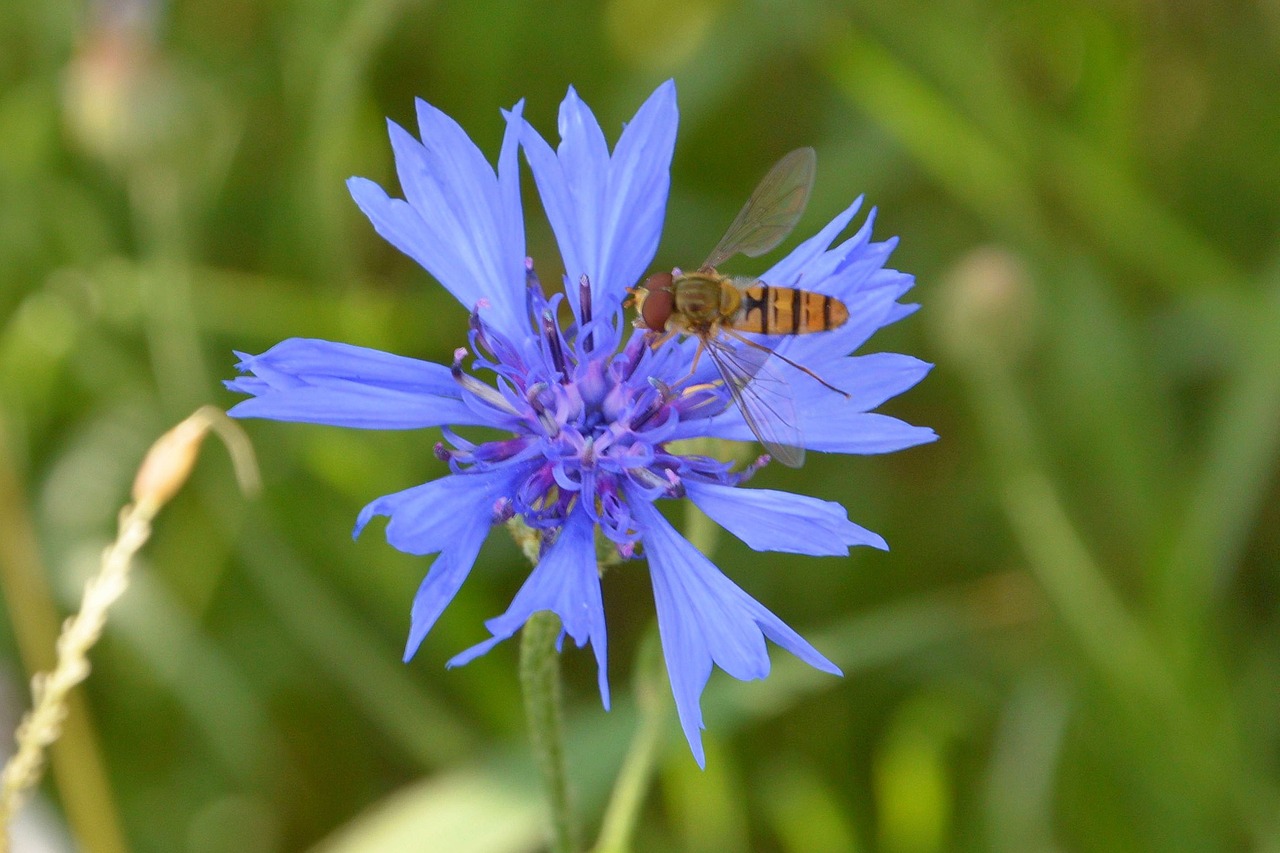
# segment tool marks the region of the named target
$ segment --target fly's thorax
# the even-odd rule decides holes
[[[687,326],[693,329],[705,328],[736,311],[738,295],[729,278],[712,271],[682,273],[673,279],[672,289],[674,297],[673,314],[679,316]]]

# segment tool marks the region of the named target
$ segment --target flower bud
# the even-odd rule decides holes
[[[139,469],[133,485],[132,498],[137,505],[157,509],[169,501],[183,485],[189,476],[209,427],[208,419],[197,414],[183,421],[166,433],[152,445]]]

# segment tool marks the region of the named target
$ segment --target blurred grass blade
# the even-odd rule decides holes
[[[469,727],[433,697],[416,688],[396,654],[371,639],[378,634],[363,626],[356,615],[313,577],[300,558],[262,524],[250,524],[243,536],[240,552],[247,573],[275,614],[307,649],[313,661],[346,689],[347,694],[372,722],[424,768],[444,764],[474,748],[474,738]]]
[[[27,510],[28,499],[13,461],[5,419],[0,416],[0,583],[24,666],[29,674],[50,670],[55,664],[55,646],[59,632],[60,616],[48,583],[33,522]],[[128,849],[116,810],[115,799],[103,760],[100,745],[81,691],[76,689],[66,698],[67,712],[60,739],[49,749],[53,775],[71,829],[87,848],[106,853],[123,853]]]
[[[535,788],[516,785],[502,775],[481,770],[465,770],[443,775],[395,794],[315,848],[313,853],[386,853],[390,851],[417,851],[421,853],[531,853],[542,848],[544,837],[541,797]]]
[[[1055,841],[1054,793],[1056,781],[1061,771],[1061,753],[1072,711],[1072,699],[1060,677],[1050,672],[1032,671],[1022,678],[1004,705],[996,732],[985,797],[993,850],[999,853],[1024,853],[1053,850],[1062,846]]]
[[[854,819],[841,792],[823,781],[820,769],[804,755],[775,756],[772,764],[766,766],[752,788],[753,804],[766,814],[784,853],[809,853],[816,850],[825,853],[856,853],[859,849]]]
[[[254,686],[218,644],[212,641],[190,614],[158,580],[141,571],[133,579],[129,594],[119,605],[113,619],[114,629],[127,641],[133,651],[166,686],[195,725],[227,773],[241,786],[255,783],[264,756],[279,755],[282,750],[261,699]]]
[[[944,186],[997,228],[1037,242],[1045,232],[1037,199],[1023,170],[929,85],[879,45],[850,26],[832,43],[825,61],[839,89],[850,101],[865,109],[875,121],[889,129],[899,142]]]
[[[1168,568],[1161,581],[1161,617],[1171,645],[1179,652],[1183,663],[1192,665],[1204,653],[1211,619],[1226,583],[1237,569],[1249,537],[1270,494],[1280,458],[1280,299],[1274,291],[1236,314],[1239,333],[1232,365],[1233,373],[1220,395],[1206,438],[1204,455],[1183,496],[1183,514],[1168,553]]]
[[[826,64],[842,92],[888,130],[942,185],[992,224],[1037,248],[1048,249],[1054,244],[1044,193],[1065,202],[1077,225],[1114,257],[1154,276],[1158,284],[1176,291],[1199,292],[1220,287],[1240,288],[1246,277],[1209,242],[1174,216],[1110,156],[1043,116],[1026,116],[1039,160],[1024,163],[999,148],[989,131],[974,124],[939,91],[877,43],[851,27],[830,45]]]

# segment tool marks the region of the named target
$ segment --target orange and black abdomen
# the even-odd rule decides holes
[[[734,317],[733,328],[740,331],[772,335],[791,334],[805,334],[838,328],[848,320],[848,310],[841,301],[830,296],[793,288],[771,286],[763,282],[757,282],[742,290],[738,316]]]

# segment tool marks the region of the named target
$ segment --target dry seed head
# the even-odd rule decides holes
[[[177,492],[189,477],[204,438],[208,431],[208,421],[197,414],[184,420],[165,434],[152,445],[139,469],[133,485],[132,498],[137,505],[150,507],[153,511],[168,502]]]

